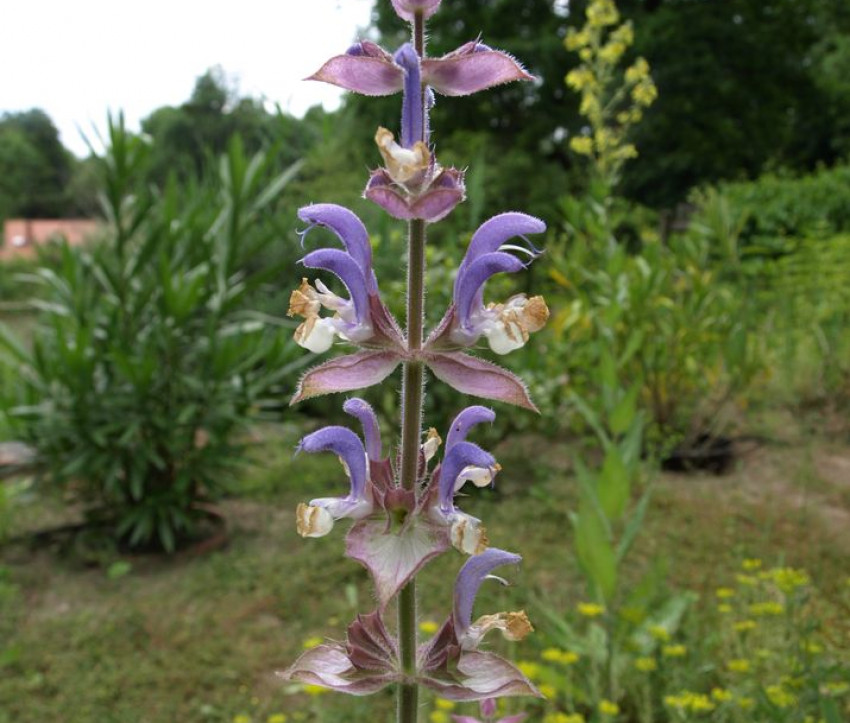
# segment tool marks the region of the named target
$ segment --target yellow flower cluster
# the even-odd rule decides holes
[[[664,704],[668,707],[684,712],[688,711],[698,713],[712,711],[716,706],[707,695],[686,690],[674,695],[669,695],[664,698]]]
[[[606,699],[602,699],[598,705],[599,712],[604,716],[615,716],[619,714],[620,710],[619,706],[615,703]]]
[[[601,28],[617,24],[620,18],[619,13],[613,0],[592,0],[586,10],[586,14],[588,25],[592,28]]]
[[[634,665],[637,670],[641,672],[651,672],[657,670],[658,666],[657,661],[651,657],[640,657],[635,659]]]
[[[766,572],[768,576],[779,589],[786,594],[790,594],[799,588],[807,586],[811,583],[810,577],[806,571],[792,568],[775,568]]]
[[[675,645],[667,645],[662,648],[662,653],[664,657],[676,658],[685,656],[687,652],[687,648],[684,645],[679,644]]]
[[[584,616],[592,618],[602,616],[605,612],[605,607],[595,603],[588,603],[579,603],[577,606],[578,613]]]
[[[580,659],[577,652],[555,648],[546,648],[541,654],[541,658],[549,662],[554,662],[566,665],[571,665],[576,663]]]
[[[668,642],[670,639],[670,634],[668,630],[664,626],[658,625],[653,625],[649,627],[649,632],[653,639],[660,642]]]
[[[547,713],[543,719],[543,723],[586,723],[586,720],[584,716],[578,713],[569,714],[561,712]]]
[[[765,692],[768,698],[773,705],[779,708],[789,708],[795,706],[797,702],[797,697],[780,685],[772,685],[766,687]]]
[[[777,616],[782,615],[785,610],[784,606],[782,604],[775,601],[766,601],[764,602],[754,603],[749,606],[750,613],[755,616]]]
[[[730,672],[739,673],[748,673],[751,667],[750,661],[746,659],[732,659],[727,662],[727,668]]]

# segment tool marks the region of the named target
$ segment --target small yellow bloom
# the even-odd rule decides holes
[[[634,34],[631,22],[626,22],[610,34],[611,40],[621,43],[629,47],[634,41]]]
[[[582,48],[579,52],[579,56],[582,61],[586,62],[590,61],[593,57],[593,52],[591,48]]]
[[[323,643],[323,638],[318,636],[311,636],[303,641],[302,646],[305,649],[309,649],[314,648]]]
[[[758,581],[757,578],[750,575],[736,574],[736,579],[739,585],[743,586],[752,587],[756,585]]]
[[[453,710],[456,705],[454,701],[438,698],[437,698],[435,702],[436,707],[441,710]]]
[[[769,571],[774,583],[779,587],[781,591],[787,594],[793,593],[795,589],[806,586],[810,584],[810,577],[806,571],[792,568],[776,568]]]
[[[328,691],[327,689],[321,686],[309,684],[305,684],[303,687],[304,692],[311,696],[315,697],[327,693]]]
[[[726,702],[732,700],[733,696],[731,692],[721,688],[716,687],[711,690],[711,697],[715,700],[719,702]]]
[[[632,97],[635,103],[641,106],[646,107],[650,106],[657,99],[658,95],[657,87],[651,79],[644,79],[632,89]]]
[[[670,634],[668,630],[663,626],[659,625],[653,625],[649,627],[649,632],[652,637],[657,641],[662,642],[666,642],[670,640]]]
[[[732,606],[728,604],[720,604],[717,608],[718,612],[722,614],[730,614],[732,611]]]
[[[600,713],[604,716],[617,716],[620,712],[619,706],[615,703],[606,699],[602,699],[599,703],[598,708]]]
[[[689,702],[689,708],[694,712],[707,712],[713,710],[717,706],[704,694],[694,694]]]
[[[667,645],[662,648],[662,653],[665,657],[669,657],[673,658],[678,657],[684,657],[687,652],[686,646],[679,644],[674,645]]]
[[[744,632],[752,630],[757,627],[757,623],[752,620],[742,620],[744,621],[739,621],[734,624],[734,629],[738,632]]]
[[[568,714],[561,712],[553,712],[545,715],[543,719],[543,723],[585,723],[585,719],[584,716],[578,713]]]
[[[246,714],[237,714],[232,718],[232,723],[251,723],[252,720],[250,716]]]
[[[753,571],[761,569],[763,564],[761,559],[755,558],[748,558],[743,560],[742,564],[742,568],[746,571]]]
[[[727,662],[727,668],[730,672],[741,673],[747,673],[751,667],[750,661],[746,659],[732,659]]]
[[[823,652],[823,646],[818,643],[814,641],[808,640],[805,644],[805,648],[807,653],[811,655],[817,655]]]
[[[770,685],[765,690],[766,694],[771,703],[778,708],[789,708],[797,704],[796,696],[786,690],[780,685]]]
[[[518,669],[528,678],[533,680],[539,677],[541,669],[541,667],[538,663],[531,661],[519,661],[517,664]]]
[[[574,51],[587,46],[590,42],[590,35],[586,30],[578,31],[574,28],[570,28],[564,42],[567,50]]]
[[[286,715],[282,713],[277,713],[271,715],[267,717],[266,723],[286,723],[288,719]]]
[[[433,621],[428,620],[424,620],[419,623],[419,630],[423,633],[427,635],[432,635],[437,632],[439,628],[439,624]]]
[[[593,143],[591,138],[586,136],[573,136],[570,140],[570,149],[581,155],[592,155],[593,151]]]
[[[600,49],[599,56],[602,60],[612,65],[614,65],[622,56],[626,50],[626,46],[621,42],[613,40]]]
[[[565,76],[565,81],[568,86],[576,90],[581,90],[595,85],[595,79],[593,74],[590,69],[583,66],[572,70]]]
[[[767,602],[754,603],[749,606],[749,609],[752,614],[756,616],[777,616],[782,615],[785,610],[784,606],[782,604],[775,601],[765,601]]]
[[[600,616],[605,613],[605,607],[595,603],[578,603],[577,609],[580,614],[586,617],[592,618]]]
[[[448,714],[446,712],[438,710],[430,712],[429,719],[430,723],[450,723],[450,719]]]
[[[540,684],[538,687],[539,692],[545,697],[543,698],[551,699],[557,697],[557,689],[553,686],[549,684]]]
[[[651,672],[657,670],[658,665],[656,659],[649,657],[640,657],[635,659],[634,664],[636,669],[642,672]]]
[[[626,70],[625,77],[626,81],[631,84],[635,84],[648,77],[650,69],[648,63],[644,58],[640,57]]]
[[[755,700],[750,697],[742,696],[736,700],[736,704],[743,710],[749,710],[753,708],[755,704]]]
[[[729,599],[735,596],[735,592],[734,589],[727,587],[721,587],[716,590],[715,594],[718,599]]]
[[[542,652],[541,657],[548,662],[556,662],[565,665],[571,665],[575,663],[579,660],[579,656],[576,652],[549,647]]]
[[[586,12],[587,21],[590,26],[594,28],[601,28],[607,26],[614,25],[619,22],[619,13],[613,1],[614,0],[594,0],[588,6]]]

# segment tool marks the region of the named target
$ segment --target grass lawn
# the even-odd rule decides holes
[[[312,694],[279,683],[273,674],[293,660],[309,637],[341,638],[355,611],[370,611],[373,602],[364,570],[342,557],[343,524],[326,538],[304,541],[295,534],[294,507],[311,496],[341,493],[346,486],[337,461],[326,455],[291,457],[298,430],[286,427],[262,429],[255,467],[247,473],[243,490],[220,506],[230,522],[230,542],[224,549],[199,555],[119,557],[106,551],[103,566],[84,566],[73,552],[16,543],[0,548],[0,723],[68,722],[265,721],[275,713],[286,713],[291,721],[382,721],[391,717],[392,694],[366,700]],[[657,482],[648,521],[633,559],[635,575],[654,556],[668,559],[670,585],[690,588],[711,599],[713,589],[733,576],[744,556],[806,568],[826,597],[838,600],[850,568],[850,445],[800,436],[746,450],[734,472],[727,475],[663,475]],[[545,616],[534,608],[542,604],[560,611],[583,599],[576,572],[567,513],[575,499],[570,447],[532,436],[504,443],[495,452],[504,468],[495,490],[475,491],[462,508],[486,521],[492,545],[522,552],[525,560],[513,587],[485,586],[477,607],[481,613],[525,606],[539,632],[510,651],[524,657],[547,645]],[[448,554],[427,568],[419,581],[421,619],[441,621],[450,607],[452,581],[462,559]],[[75,512],[41,499],[24,500],[16,510],[12,536],[73,520]]]

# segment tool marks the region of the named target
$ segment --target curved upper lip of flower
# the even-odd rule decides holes
[[[483,581],[491,576],[492,571],[498,567],[509,564],[519,564],[522,560],[521,556],[499,549],[491,547],[479,554],[469,558],[460,570],[456,579],[454,597],[453,616],[454,628],[458,640],[462,641],[472,624],[472,613],[475,599]]]
[[[296,454],[301,451],[312,453],[327,451],[335,453],[343,462],[350,478],[350,492],[346,498],[340,498],[350,501],[362,501],[367,499],[367,489],[368,475],[366,451],[360,438],[348,428],[340,426],[327,426],[302,438],[296,449]]]

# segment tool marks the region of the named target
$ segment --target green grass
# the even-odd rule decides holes
[[[88,722],[230,721],[241,714],[256,722],[283,711],[294,721],[388,721],[394,704],[390,694],[367,700],[308,695],[275,679],[274,672],[287,666],[313,635],[340,639],[355,610],[368,611],[374,603],[365,571],[342,556],[343,524],[325,539],[301,540],[294,531],[294,506],[313,496],[344,493],[345,482],[337,461],[327,456],[291,455],[298,434],[294,428],[262,429],[256,461],[239,493],[220,505],[230,523],[230,544],[222,550],[198,556],[183,554],[170,559],[148,556],[125,557],[131,570],[117,566],[85,567],[73,554],[10,544],[0,554],[0,723],[49,721]],[[654,556],[668,559],[670,584],[700,591],[704,597],[734,574],[744,556],[806,567],[826,594],[845,581],[850,560],[850,543],[829,505],[841,491],[823,476],[815,486],[807,480],[824,454],[850,459],[850,449],[810,442],[793,448],[762,448],[728,477],[664,477],[658,480],[648,523],[627,575],[636,577]],[[525,561],[512,586],[486,585],[477,604],[480,613],[526,606],[540,633],[511,649],[523,658],[546,646],[546,625],[533,600],[559,611],[574,607],[583,596],[573,558],[567,513],[575,503],[575,485],[570,473],[571,446],[532,436],[503,444],[496,452],[504,468],[495,490],[474,490],[460,505],[486,522],[492,545],[522,552]],[[420,578],[420,618],[441,622],[451,605],[451,585],[462,558],[450,553],[429,566]],[[74,510],[34,497],[14,516],[12,535],[74,519]]]

